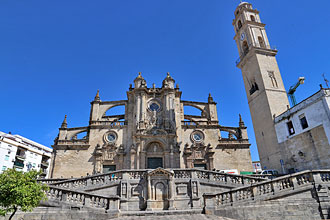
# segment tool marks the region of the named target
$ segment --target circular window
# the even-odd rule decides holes
[[[204,139],[204,134],[200,131],[195,131],[191,134],[191,138],[193,142],[199,143],[203,141]]]
[[[152,103],[149,108],[153,111],[158,111],[160,107],[157,103]]]
[[[161,107],[159,103],[157,101],[153,100],[149,102],[148,107],[150,111],[158,111],[156,112],[160,111]]]
[[[108,132],[105,136],[106,141],[110,143],[114,143],[117,139],[117,134],[116,133],[111,131],[112,132]]]

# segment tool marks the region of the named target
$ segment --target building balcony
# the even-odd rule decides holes
[[[46,176],[48,172],[47,173],[47,169],[42,169],[40,170],[41,172],[41,176]]]
[[[24,163],[19,161],[14,161],[14,167],[19,168],[24,168]]]
[[[41,161],[41,165],[47,167],[49,166],[49,162],[47,161]]]
[[[26,159],[26,155],[24,154],[20,154],[16,155],[16,158],[21,160],[25,160]]]

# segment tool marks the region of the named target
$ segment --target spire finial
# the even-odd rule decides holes
[[[167,71],[167,76],[170,77],[170,73],[168,72]]]
[[[244,122],[242,119],[241,114],[239,114],[239,127],[245,127],[245,123]]]
[[[210,103],[214,102],[213,97],[212,98],[211,93],[209,93],[208,100],[209,104]]]
[[[65,115],[65,117],[62,123],[61,128],[67,128],[67,115]]]
[[[138,72],[138,77],[137,75],[136,79],[143,79],[142,74],[141,72]]]
[[[98,88],[97,92],[96,97],[95,95],[94,101],[100,101],[99,90]]]

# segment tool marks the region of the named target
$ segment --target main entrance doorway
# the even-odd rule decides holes
[[[116,171],[116,165],[103,165],[103,173],[108,173],[109,172]]]
[[[206,170],[207,166],[206,168],[206,164],[197,164],[199,163],[196,164],[195,162],[194,167],[194,168],[201,169],[202,169]]]
[[[155,169],[161,167],[159,168],[163,168],[163,158],[157,157],[151,157],[147,159],[147,168],[150,169]]]

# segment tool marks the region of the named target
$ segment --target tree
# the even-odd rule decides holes
[[[38,206],[41,200],[47,199],[45,192],[48,188],[46,184],[38,183],[37,179],[40,173],[36,171],[31,171],[23,173],[14,169],[9,169],[0,174],[0,215],[4,216],[8,213],[12,212],[9,220],[14,216],[18,208],[25,212],[27,211],[31,211]]]

